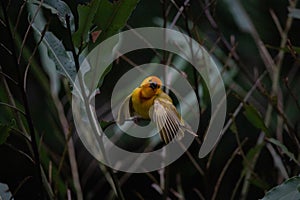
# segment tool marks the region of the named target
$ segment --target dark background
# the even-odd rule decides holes
[[[234,122],[211,153],[203,159],[198,158],[199,144],[195,140],[188,151],[191,157],[185,154],[164,170],[141,174],[130,174],[112,171],[101,164],[89,154],[77,136],[71,114],[71,87],[65,77],[59,76],[59,90],[55,96],[51,91],[52,86],[38,51],[34,50],[38,44],[33,35],[33,28],[28,28],[31,15],[28,11],[27,4],[22,1],[13,0],[9,1],[1,0],[6,7],[8,20],[14,37],[10,37],[8,26],[2,6],[0,13],[1,24],[0,29],[0,53],[1,57],[0,92],[0,132],[1,136],[0,155],[0,182],[7,184],[15,199],[34,199],[49,198],[46,191],[51,190],[54,194],[54,199],[75,199],[81,196],[85,199],[108,199],[117,198],[109,181],[114,180],[113,187],[120,187],[125,199],[173,199],[260,199],[271,188],[282,183],[286,179],[299,174],[299,111],[300,85],[299,73],[300,19],[294,19],[289,27],[287,27],[289,1],[272,0],[258,1],[225,1],[191,0],[176,24],[180,30],[188,34],[206,48],[216,60],[224,78],[227,92],[227,121],[232,118]],[[178,10],[171,0],[154,1],[140,0],[123,29],[152,26],[161,27],[172,22]],[[98,117],[104,127],[112,120],[110,110],[110,99],[112,90],[119,77],[134,66],[123,59],[118,59],[99,86],[101,93],[96,96]],[[30,63],[25,93],[35,132],[37,146],[45,179],[48,184],[40,184],[36,168],[33,146],[29,138],[30,127],[27,120],[22,114],[18,115],[7,104],[12,105],[12,98],[16,107],[27,113],[21,83],[28,63]],[[197,88],[199,83],[204,92],[200,95],[201,107],[201,120],[198,133],[202,140],[210,117],[210,100],[205,86],[199,74],[195,73],[191,66],[186,66],[183,70],[192,87]],[[63,27],[56,15],[51,13],[48,9],[42,8],[46,20],[49,24],[49,29],[62,43],[68,51],[72,48],[67,28]],[[147,49],[128,53],[126,57],[138,65],[155,60],[162,63],[152,50]],[[262,58],[269,55],[277,71],[267,72],[247,101],[243,100],[260,75],[267,71],[267,65]],[[70,146],[66,145],[66,139],[60,119],[61,115],[66,118],[70,137],[73,142],[75,163],[70,163]],[[75,17],[75,23],[78,28],[77,6],[84,1],[72,2],[66,1]],[[124,138],[121,145],[130,148],[136,145],[132,140]],[[236,6],[240,6],[247,18],[232,10]],[[22,47],[20,61],[16,64],[13,48],[19,56]],[[233,115],[240,103],[245,104],[237,115]],[[262,132],[267,133],[260,144],[256,144]],[[78,179],[74,179],[74,164],[78,169]],[[242,25],[253,24],[250,30],[243,30]],[[268,139],[277,139],[282,145],[275,145]],[[283,29],[281,35],[276,25],[277,21]],[[183,5],[183,1],[174,1],[179,8]],[[268,49],[264,55],[261,51],[262,47]],[[81,191],[75,186],[75,182],[80,184]],[[287,155],[284,146],[291,153]],[[277,73],[278,81],[273,81]],[[166,53],[159,51],[162,57]],[[241,25],[236,23],[239,18]],[[17,80],[18,84],[9,79]],[[298,163],[293,160],[293,155]],[[156,187],[164,192],[159,192]]]

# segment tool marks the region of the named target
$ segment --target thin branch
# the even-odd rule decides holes
[[[198,196],[200,200],[205,200],[205,198],[204,197],[198,189],[199,188],[193,188],[193,190]]]
[[[35,54],[38,49],[39,46],[43,40],[43,39],[48,28],[50,22],[48,22],[45,26],[42,32],[41,31],[41,35],[40,39],[35,46],[35,47],[29,59],[28,58],[28,63],[25,69],[23,81],[24,89],[26,92],[27,84],[27,80],[30,64],[31,66],[32,59],[33,59]]]
[[[206,3],[206,5],[202,5],[204,4],[200,1],[202,0],[198,0],[199,4],[203,7],[205,15],[211,26],[219,35],[220,36],[222,41],[226,48],[230,51],[232,48],[232,47],[221,32],[219,27],[217,23],[212,16],[210,12],[209,8],[211,4],[212,3]],[[239,61],[239,57],[237,53],[235,52],[233,52],[233,56],[235,60]]]
[[[18,13],[18,15],[15,25],[13,33],[13,38],[15,38],[15,35],[17,31],[18,26],[20,22],[21,16],[25,7],[27,3],[27,0],[24,0],[24,1]]]
[[[26,181],[27,182],[34,177],[30,176],[26,176],[17,186],[15,190],[12,192],[12,196],[10,200],[13,199],[14,199],[14,198],[18,191],[22,188],[25,183],[26,185]]]
[[[292,140],[296,145],[300,152],[300,142],[296,136],[297,134],[291,123],[289,121],[287,117],[283,111],[278,105],[279,104],[274,103],[272,97],[267,91],[265,88],[261,87],[260,90],[263,95],[268,99],[270,105],[274,108],[277,113],[282,119],[286,126],[288,130],[288,134]]]
[[[2,42],[0,43],[1,47],[3,47],[8,53],[8,54],[12,55],[12,53]]]
[[[256,81],[254,84],[243,99],[243,100],[235,110],[232,116],[233,117],[235,118],[239,113],[243,106],[243,103],[244,102],[248,102],[247,101],[255,90],[267,73],[267,71],[264,71]],[[231,125],[233,121],[232,122],[232,118],[230,118],[227,122],[222,131],[222,134],[224,134]]]
[[[4,27],[5,29],[6,27],[6,25],[2,19],[0,17],[0,22]]]
[[[75,151],[73,141],[70,136],[70,131],[67,120],[64,115],[63,108],[56,96],[53,96],[54,101],[55,99],[57,109],[58,109],[59,116],[67,142],[69,156],[72,173],[74,184],[76,189],[77,197],[79,200],[83,199],[82,189],[81,188],[76,159],[75,155]],[[76,69],[78,73],[79,71],[80,66],[79,61],[79,55],[77,55],[75,49],[74,45],[71,45],[71,49],[75,63]],[[68,14],[66,17],[66,21],[69,37],[71,41],[71,44],[73,44],[72,39],[71,26],[70,21],[70,17]]]
[[[189,1],[190,0],[185,0],[183,6],[181,6],[177,13],[173,19],[173,20],[169,27],[171,29],[173,29],[177,22],[180,16],[184,10],[187,5],[188,5]]]
[[[153,47],[150,42],[149,42],[141,35],[136,31],[135,32],[135,28],[134,30],[130,25],[126,24],[126,28],[130,29],[136,36],[144,42],[145,42],[146,46],[147,44],[148,46],[155,54],[160,60],[163,60],[162,56],[158,53],[158,51],[154,48]]]
[[[23,115],[26,116],[26,113],[20,109],[15,106],[2,102],[0,102],[0,105],[6,106],[11,108],[15,110],[16,111],[17,111]]]
[[[278,18],[275,13],[273,9],[270,9],[269,11],[274,22],[281,37],[282,37],[284,33],[281,25]]]
[[[220,185],[227,170],[235,157],[239,152],[241,150],[242,150],[240,146],[238,146],[231,156],[226,163],[221,172],[215,186],[212,198],[210,199],[214,200],[216,199]],[[246,142],[246,138],[245,140],[241,142],[241,146]]]
[[[21,150],[16,148],[14,145],[7,143],[4,144],[16,152],[22,155],[28,159],[31,163],[35,164],[35,161],[25,152]]]
[[[29,24],[24,37],[22,42],[19,55],[18,59],[17,61],[19,65],[21,60],[23,50],[25,46],[25,43],[29,34],[30,28],[31,30],[32,24],[33,24],[35,19],[39,12],[44,0],[41,0],[39,5],[34,15]]]
[[[300,112],[300,104],[296,96],[293,92],[288,83],[288,77],[287,77],[283,80],[285,85],[285,86],[287,89],[289,93],[292,97],[295,102],[298,109]]]
[[[184,150],[185,153],[191,161],[194,166],[199,173],[200,175],[204,176],[204,172],[201,168],[197,162],[193,157],[191,153],[190,153],[188,149],[186,149],[186,148],[180,141],[179,143],[180,147]]]
[[[7,74],[2,71],[2,68],[0,64],[0,73],[4,78],[9,80],[16,85],[18,85],[18,82],[11,77]]]

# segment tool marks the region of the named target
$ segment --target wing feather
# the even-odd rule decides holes
[[[183,127],[184,125],[179,114],[178,114],[176,109],[175,107],[169,99],[157,98],[156,98],[154,102],[152,113],[149,115],[153,117],[151,118],[156,122],[158,130],[160,130],[160,134],[161,138],[165,143],[169,143],[171,141],[175,138],[180,140],[182,136],[183,137],[184,132]]]

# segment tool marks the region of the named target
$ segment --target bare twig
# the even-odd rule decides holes
[[[5,49],[8,53],[8,54],[12,55],[12,52],[1,42],[0,41],[1,48],[2,46],[4,50]]]
[[[63,107],[60,102],[57,96],[53,96],[56,106],[58,110],[60,120],[62,125],[66,140],[68,149],[68,153],[70,161],[71,168],[74,185],[76,190],[77,198],[79,200],[83,199],[82,191],[79,178],[78,169],[76,159],[74,146],[73,141],[70,136],[70,130],[67,119],[66,118],[64,114]],[[76,54],[74,45],[71,45],[72,47],[72,52],[75,63],[75,66],[78,73],[79,70],[79,66],[80,68],[79,61],[79,55]],[[70,20],[70,16],[66,15],[66,21],[69,37],[71,41],[71,44],[73,44],[72,41],[72,37]]]
[[[14,145],[7,143],[5,143],[5,145],[12,149],[14,151],[20,154],[29,160],[30,162],[34,164],[35,162],[27,153],[21,150],[16,148]]]
[[[288,81],[288,77],[287,77],[283,80],[285,85],[285,86],[287,89],[289,93],[292,97],[295,102],[298,109],[300,112],[300,105],[299,101],[296,96],[293,92],[289,85]]]
[[[0,106],[1,105],[14,109],[16,111],[17,111],[23,115],[26,116],[26,113],[20,109],[13,105],[8,104],[3,102],[0,102]]]
[[[33,24],[36,17],[40,11],[42,5],[44,0],[41,0],[41,1],[35,13],[28,26],[22,42],[18,58],[17,62],[18,62],[19,65],[21,60],[23,50],[25,46],[25,43],[29,34],[30,28],[31,30],[32,24]]]
[[[4,73],[1,69],[1,64],[0,67],[0,74],[4,77],[9,80],[16,85],[18,85],[18,82],[16,81],[11,77],[7,74]]]
[[[141,35],[136,31],[135,32],[135,28],[134,30],[130,25],[126,24],[126,27],[131,30],[134,34],[144,42],[146,43],[144,44],[147,44],[150,49],[151,47],[151,49],[160,60],[163,60],[162,56],[160,55],[158,51],[154,48],[153,47],[149,41],[148,41]]]
[[[265,73],[264,71],[256,81],[249,91],[243,99],[244,102],[248,102],[247,101],[252,94],[260,83],[263,78],[264,78],[267,73],[267,71],[265,71]],[[243,106],[243,102],[241,102],[237,108],[235,110],[232,116],[233,117],[235,118],[238,114],[242,108]],[[230,118],[227,122],[222,131],[222,134],[224,134],[230,126],[231,125],[233,121],[232,122],[232,118]]]
[[[13,198],[22,187],[27,182],[34,177],[30,176],[26,176],[18,185],[14,191],[13,191],[11,199],[13,199]]]
[[[217,181],[216,185],[214,189],[213,195],[211,199],[213,200],[216,199],[220,185],[227,170],[235,157],[239,152],[241,149],[241,147],[239,146],[238,146],[226,163],[221,172]],[[245,143],[246,140],[245,140],[241,142],[241,146]]]
[[[275,13],[273,9],[270,9],[269,11],[274,22],[281,37],[282,37],[284,33],[283,34],[283,30],[278,18]]]
[[[20,22],[21,17],[24,9],[27,3],[27,0],[24,0],[24,1],[18,13],[18,15],[15,25],[13,33],[13,38],[15,38],[15,35],[17,31],[18,26]]]
[[[169,27],[171,29],[173,29],[180,16],[184,10],[187,5],[188,5],[189,1],[190,0],[185,0],[183,4],[183,6],[181,6],[177,13],[173,19],[173,20]]]
[[[44,37],[49,25],[49,23],[47,23],[44,28],[42,32],[41,33],[41,37],[40,39],[35,46],[35,47],[29,59],[28,58],[28,63],[25,69],[23,81],[24,90],[26,91],[27,85],[27,80],[30,64],[31,66],[32,59],[33,59],[35,54],[38,49],[39,46],[43,40]]]
[[[205,200],[204,196],[202,194],[197,188],[193,188],[193,190],[198,196],[200,200]]]

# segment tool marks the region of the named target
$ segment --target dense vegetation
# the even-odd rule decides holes
[[[162,0],[158,1],[136,0],[65,1],[61,0],[24,1],[12,0],[1,0],[0,19],[0,53],[1,57],[0,72],[0,197],[12,196],[16,199],[257,199],[270,199],[300,199],[299,187],[300,183],[300,56],[300,14],[298,0],[283,1],[277,0],[254,1],[224,0],[213,1],[205,0]],[[134,51],[119,57],[107,70],[97,85],[99,91],[96,96],[96,107],[99,123],[104,129],[114,125],[110,105],[112,91],[119,78],[130,69],[145,63],[155,63],[168,64],[181,73],[195,90],[200,101],[201,118],[198,131],[199,137],[180,158],[167,167],[160,170],[146,173],[127,173],[113,170],[95,159],[87,150],[78,136],[72,114],[72,96],[73,82],[82,60],[96,45],[121,31],[150,26],[155,27],[172,28],[188,35],[198,42],[211,54],[221,73],[226,88],[227,100],[227,113],[221,139],[206,158],[198,159],[198,153],[212,115],[209,94],[202,78],[191,66],[169,52],[149,49]],[[135,140],[123,138],[119,145],[124,148],[135,149]]]

